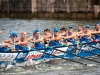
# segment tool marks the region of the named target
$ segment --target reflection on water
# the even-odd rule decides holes
[[[89,64],[91,66],[86,66],[72,62],[63,60],[61,59],[57,59],[55,60],[50,60],[46,61],[48,60],[42,61],[28,61],[20,64],[16,63],[13,64],[13,66],[10,62],[8,65],[4,64],[0,65],[0,75],[99,75],[100,73],[99,68],[100,70],[99,64],[83,59],[76,59],[77,61],[81,61],[80,62]],[[43,30],[47,28],[51,30],[52,33],[54,27],[56,27],[60,28],[65,27],[67,30],[67,26],[70,25],[74,26],[74,31],[78,31],[77,30],[78,25],[83,25],[83,26],[87,24],[91,25],[91,28],[94,28],[94,23],[97,22],[97,20],[27,20],[13,19],[13,20],[6,18],[1,18],[0,21],[0,30],[4,31],[3,32],[1,36],[0,34],[0,42],[5,39],[9,39],[9,34],[10,36],[11,31],[17,31],[18,35],[19,38],[22,31],[26,31],[28,35],[26,36],[28,37],[32,35],[34,29],[39,29],[41,33],[42,36],[43,34]],[[94,58],[94,60],[98,60],[100,61],[98,56],[98,58]],[[99,19],[98,21],[99,22]]]

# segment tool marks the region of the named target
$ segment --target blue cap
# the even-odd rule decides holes
[[[59,28],[54,28],[54,32],[58,32],[59,30]]]
[[[90,28],[90,26],[88,25],[86,25],[85,28]]]
[[[35,33],[39,32],[39,30],[35,30],[34,29],[33,34],[37,34]]]
[[[73,28],[73,26],[68,26],[68,28]]]
[[[12,32],[9,38],[16,36],[17,38],[17,33],[16,32]]]
[[[94,25],[96,26],[96,25],[100,23],[98,22],[97,21]]]

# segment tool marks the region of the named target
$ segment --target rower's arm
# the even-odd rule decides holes
[[[10,40],[5,40],[2,42],[6,43],[10,43],[10,44],[14,43]]]
[[[67,36],[66,39],[72,38],[76,38],[76,35],[74,33],[73,35]]]
[[[96,31],[96,33],[100,34],[100,31]]]
[[[79,36],[90,36],[90,33],[86,33],[88,34],[79,34]]]
[[[98,32],[95,31],[91,32],[91,34],[98,34],[96,33]]]
[[[32,35],[31,37],[26,40],[30,41],[34,39],[33,38]]]
[[[41,42],[44,41],[44,37],[39,38],[41,39],[35,40],[34,39],[35,44],[37,42]]]
[[[28,45],[28,41],[26,40],[22,42],[17,42],[18,45]]]

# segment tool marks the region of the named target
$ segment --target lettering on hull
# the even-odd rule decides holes
[[[98,43],[94,45],[83,45],[81,48],[81,50],[89,51],[96,50],[96,48],[100,48],[100,44]],[[93,47],[94,47],[94,48],[93,49]]]
[[[16,57],[18,53],[0,53],[0,61],[13,61]]]
[[[33,51],[29,52],[29,53],[25,59],[25,60],[34,59],[40,58],[43,54],[42,52],[45,51],[44,50],[40,50],[43,51],[41,52],[37,51]]]

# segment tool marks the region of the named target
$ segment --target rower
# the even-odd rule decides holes
[[[78,33],[82,34],[84,31],[84,29],[82,25],[79,25],[78,28]]]
[[[27,50],[28,42],[27,38],[26,37],[27,33],[26,32],[22,32],[21,35],[21,40],[20,38],[19,42],[15,43],[17,44],[16,47],[17,49],[22,50]]]
[[[78,32],[75,32],[76,36],[77,43],[78,45],[80,37],[79,34],[83,34],[84,32],[84,27],[81,25],[79,25],[78,28]]]
[[[1,43],[0,44],[0,50],[4,51],[8,51],[7,47],[8,48],[10,48],[10,44],[8,44],[3,42]],[[2,34],[2,31],[0,31],[0,34]]]
[[[13,45],[20,40],[18,39],[17,34],[16,32],[12,32],[9,38],[12,38],[8,40],[4,40],[2,43],[3,47],[7,47],[11,49],[11,45],[9,44],[13,44]]]
[[[13,44],[19,41],[18,36],[17,38],[17,33],[16,32],[12,32],[9,38],[12,38],[8,40],[4,40],[3,42]]]
[[[43,41],[44,37],[40,37],[40,33],[39,30],[34,30],[33,33],[33,37],[32,35],[29,39],[28,37],[28,41],[31,41],[32,43],[32,44],[31,48],[40,49],[46,48],[45,47],[44,42]]]
[[[60,36],[64,36],[65,38],[67,31],[66,33],[66,29],[65,28],[61,28],[60,31]]]
[[[63,37],[59,35],[59,29],[58,28],[54,28],[53,32],[54,31],[52,38],[50,40],[49,45],[51,46],[60,47],[61,45],[61,41],[60,41],[62,38]]]
[[[91,36],[91,30],[89,28],[91,27],[88,25],[86,25],[83,33],[81,34],[79,34],[77,35],[81,37],[79,39],[80,43],[88,43],[92,41]]]
[[[52,34],[51,34],[49,29],[45,29],[44,32],[44,37],[43,35],[44,39],[44,43],[46,44],[49,44],[49,40],[52,38]]]
[[[76,35],[73,31],[73,27],[72,26],[68,26],[68,30],[67,35],[65,38],[67,38],[63,41],[68,45],[72,45],[76,44]]]

